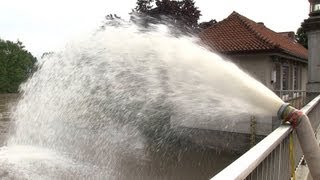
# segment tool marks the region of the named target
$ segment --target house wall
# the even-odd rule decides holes
[[[287,86],[288,90],[293,90],[295,82],[294,81],[294,67],[298,67],[298,71],[297,75],[298,79],[298,90],[306,90],[307,78],[307,64],[305,63],[295,61],[291,59],[285,59],[279,57],[275,58],[269,55],[245,55],[241,56],[234,56],[229,58],[245,72],[249,74],[254,78],[262,83],[267,87],[277,93],[279,92],[276,90],[282,90],[283,86],[283,81],[284,73],[283,66],[285,63],[288,68],[287,70],[288,82]],[[256,117],[256,134],[261,135],[266,135],[272,131],[275,127],[274,126],[279,124],[278,120],[271,115],[267,117]],[[237,132],[242,133],[250,133],[249,127],[250,125],[249,118],[243,118],[247,120],[237,124]],[[276,123],[273,122],[273,119],[275,119]]]
[[[300,88],[304,91],[306,91],[307,84],[308,80],[308,67],[305,63],[305,65],[302,65],[301,72],[301,84],[302,88]]]
[[[291,59],[276,57],[273,60],[274,66],[277,67],[277,76],[280,76],[276,79],[280,79],[276,82],[274,91],[275,90],[301,90],[305,91],[306,90],[307,78],[307,64],[302,62],[295,61]],[[287,67],[287,71],[285,74],[285,67]]]
[[[273,64],[271,57],[266,55],[246,55],[242,56],[235,56],[231,58],[230,59],[236,64],[245,72],[263,84],[267,87],[272,90],[274,89],[274,84],[271,83],[272,76]],[[265,135],[269,134],[272,130],[272,119],[271,115],[266,117],[255,117],[256,122],[255,129],[255,134],[260,135]],[[250,134],[250,129],[251,125],[250,120],[251,115],[248,114],[248,117],[243,119],[244,120],[239,123],[237,123],[237,128],[236,132],[241,133],[245,133]]]
[[[234,63],[238,65],[241,69],[250,75],[254,78],[262,83],[267,87],[272,90],[274,89],[274,85],[271,82],[273,66],[273,64],[270,56],[264,55],[249,55],[245,56],[236,56],[231,58]]]
[[[306,63],[298,62],[291,59],[287,59],[278,57],[276,60],[269,55],[244,55],[240,56],[234,56],[230,58],[233,62],[239,66],[240,68],[265,85],[265,86],[274,91],[279,90],[284,90],[283,79],[283,64],[287,64],[288,68],[288,81],[287,90],[306,90],[306,85],[308,81],[307,70],[308,68]],[[294,67],[297,66],[299,70],[298,71],[298,89],[295,89],[293,80],[294,74]],[[275,76],[276,79],[273,79],[273,76]]]

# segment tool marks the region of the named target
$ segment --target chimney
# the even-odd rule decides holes
[[[279,34],[283,36],[287,37],[292,40],[295,40],[295,33],[292,31],[288,31],[290,32],[280,32],[277,34]]]

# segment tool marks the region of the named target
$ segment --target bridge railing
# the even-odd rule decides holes
[[[244,179],[253,180],[281,180],[290,179],[292,175],[292,165],[295,169],[301,162],[303,156],[297,137],[295,133],[292,129],[290,125],[281,125],[270,134],[248,151],[210,180],[240,180]],[[304,113],[308,115],[314,130],[319,126],[320,114],[320,95],[319,95],[309,103],[301,109]],[[290,135],[292,132],[292,139],[293,137],[294,150],[290,150]],[[294,153],[294,158],[290,158],[290,153]]]
[[[274,92],[284,101],[289,103],[294,107],[300,109],[306,104],[306,91],[304,90],[275,90]]]

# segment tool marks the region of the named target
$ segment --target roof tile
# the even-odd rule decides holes
[[[250,51],[279,51],[301,58],[306,60],[308,56],[307,50],[301,45],[295,41],[287,37],[282,34],[274,32],[260,23],[257,23],[241,15],[234,11],[233,13],[223,20],[217,23],[202,31],[199,35],[202,41],[211,48],[219,52],[228,54],[229,53],[244,53]]]

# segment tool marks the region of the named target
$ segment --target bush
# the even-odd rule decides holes
[[[24,47],[20,41],[17,41],[16,43],[9,41],[5,41],[0,39],[0,93],[14,93],[18,92],[19,86],[23,82],[32,74],[35,69],[35,64],[37,60],[31,53],[24,49]]]

